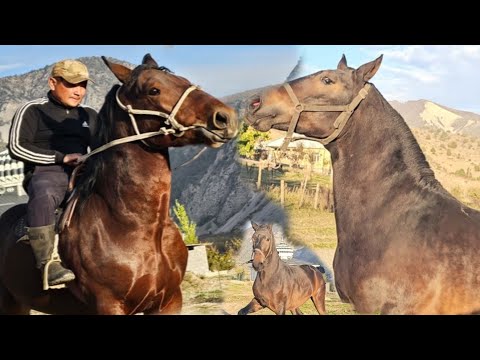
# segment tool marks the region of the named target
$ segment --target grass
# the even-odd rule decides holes
[[[314,200],[315,192],[314,188],[307,186],[307,191],[304,197],[304,203],[300,208],[301,191],[299,187],[300,183],[303,179],[303,172],[286,172],[274,171],[271,178],[276,181],[283,179],[289,184],[285,191],[285,209],[289,217],[288,231],[287,235],[290,241],[295,245],[305,245],[313,249],[320,248],[335,249],[337,242],[336,227],[334,213],[325,211],[331,204],[328,200],[327,190],[330,188],[330,177],[328,176],[314,174],[308,184],[315,187],[317,182],[323,186],[319,198],[318,209],[314,209]],[[280,188],[272,183],[269,185],[265,184],[262,189],[270,199],[280,205]],[[248,172],[252,173],[256,173],[256,168],[250,168],[247,173],[246,166],[242,166],[242,177],[248,182]],[[299,183],[295,185],[294,181]]]
[[[318,210],[300,208],[302,209],[293,209],[289,211],[288,239],[295,244],[302,244],[314,249],[317,248],[322,248],[335,249],[337,244],[337,237],[335,219],[333,213],[326,212]]]

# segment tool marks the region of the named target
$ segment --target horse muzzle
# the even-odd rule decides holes
[[[215,111],[210,119],[208,127],[201,127],[204,136],[211,140],[212,144],[211,147],[219,147],[225,143],[226,143],[234,138],[238,135],[238,121],[237,117],[233,109],[229,112],[225,111]]]
[[[236,137],[238,133],[238,120],[236,115],[233,111],[229,113],[222,111],[216,111],[213,115],[212,121],[213,125],[212,132],[221,138],[226,140],[230,140]]]
[[[263,270],[264,266],[264,262],[262,261],[257,260],[253,259],[252,264],[253,268],[258,272]]]

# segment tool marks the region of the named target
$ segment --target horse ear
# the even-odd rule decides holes
[[[348,67],[346,58],[344,54],[343,54],[341,59],[338,64],[337,67],[338,70],[346,70]]]
[[[260,226],[254,222],[252,221],[251,220],[251,224],[254,230],[256,231],[258,230]]]
[[[371,62],[365,64],[361,66],[356,70],[357,76],[365,81],[365,82],[368,81],[375,75],[379,68],[381,64],[383,58],[383,54],[382,54],[375,60]]]
[[[268,230],[273,231],[273,225],[271,224],[267,224],[267,228]]]
[[[142,64],[149,65],[150,65],[157,68],[159,67],[157,63],[153,58],[150,53],[148,53],[143,57]]]
[[[129,78],[131,74],[132,70],[120,64],[118,64],[108,61],[106,57],[102,55],[102,59],[107,66],[122,84],[126,82]]]

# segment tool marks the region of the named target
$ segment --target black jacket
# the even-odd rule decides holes
[[[8,147],[10,155],[13,159],[25,162],[25,173],[31,172],[36,165],[44,165],[63,164],[63,160],[66,154],[73,153],[86,154],[88,146],[91,146],[91,140],[96,124],[97,113],[94,109],[84,106],[69,108],[58,102],[49,91],[48,97],[31,101],[25,104],[17,110],[11,124]]]

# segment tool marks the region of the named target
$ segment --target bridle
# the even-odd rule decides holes
[[[175,118],[176,115],[187,97],[192,91],[200,89],[200,86],[192,85],[186,89],[177,102],[170,114],[164,112],[158,111],[135,109],[130,105],[123,104],[119,97],[119,93],[122,87],[121,85],[117,90],[115,96],[118,106],[123,110],[127,112],[129,116],[136,135],[129,136],[113,140],[80,157],[77,162],[84,162],[89,157],[105,150],[109,148],[121,144],[141,140],[146,145],[150,147],[154,147],[143,140],[149,138],[161,135],[173,135],[177,137],[180,137],[184,135],[185,131],[196,128],[203,128],[209,131],[205,126],[196,124],[186,127],[179,123]],[[157,131],[141,133],[139,131],[136,120],[134,115],[149,115],[158,116],[166,119],[164,123],[170,128],[162,127]]]
[[[368,94],[371,84],[367,83],[364,86],[353,100],[347,105],[326,105],[301,103],[293,91],[288,82],[283,85],[294,105],[294,110],[285,139],[280,148],[281,154],[284,154],[290,142],[298,140],[311,140],[319,142],[324,145],[328,144],[337,138],[345,126],[355,110]],[[293,134],[298,122],[301,112],[341,112],[333,124],[334,130],[328,137],[322,139],[304,136],[296,138],[292,138]]]
[[[171,128],[162,127],[157,131],[158,135],[166,135],[171,134],[177,137],[183,136],[185,131],[192,129],[200,126],[196,125],[186,127],[180,124],[175,118],[175,116],[189,94],[193,91],[199,89],[199,87],[195,85],[191,85],[186,89],[177,102],[170,114],[159,111],[137,109],[133,109],[131,105],[124,105],[119,98],[119,92],[121,88],[118,89],[115,95],[117,103],[121,109],[127,112],[130,118],[133,127],[137,135],[141,135],[138,128],[136,119],[134,115],[149,115],[158,116],[166,119],[164,123]],[[149,144],[142,140],[141,140],[145,145],[150,146]]]
[[[264,256],[265,261],[270,255],[271,255],[273,246],[271,244],[270,247],[269,251],[266,256],[263,251],[259,248],[257,247],[253,247],[252,255],[252,259],[248,262],[253,262],[255,252],[257,252]],[[271,241],[275,241],[273,237],[273,235]]]

